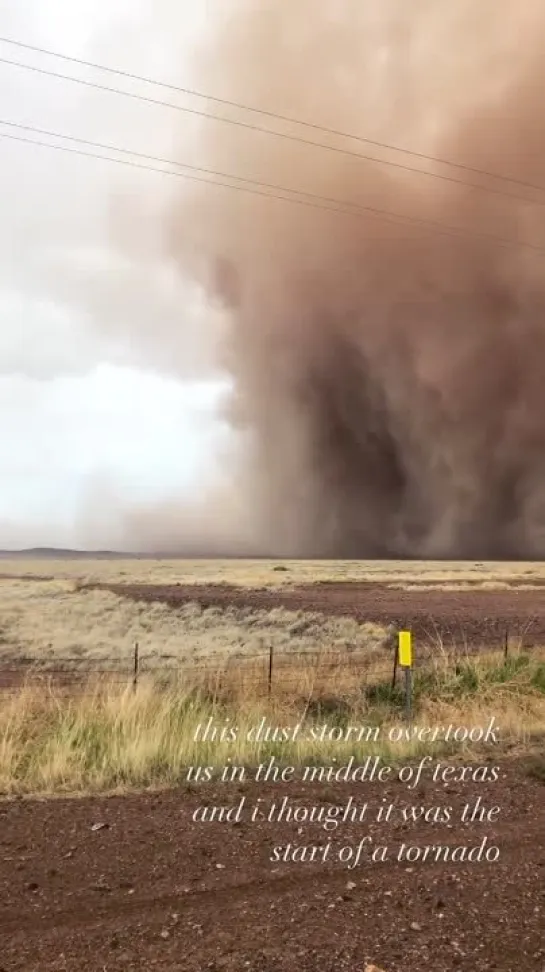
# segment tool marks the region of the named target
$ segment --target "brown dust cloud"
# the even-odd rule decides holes
[[[232,478],[191,520],[195,552],[203,525],[202,552],[251,553],[306,557],[536,557],[545,555],[545,120],[543,109],[545,5],[539,0],[265,0],[216,1],[210,4],[210,29],[195,54],[191,76],[199,90],[313,124],[314,128],[209,102],[204,110],[299,139],[280,137],[243,126],[202,120],[195,128],[190,152],[185,134],[179,155],[204,167],[279,188],[257,187],[263,195],[183,182],[164,208],[163,246],[181,274],[204,287],[211,307],[224,310],[222,366],[232,376],[234,391],[228,412],[238,443]],[[129,519],[127,528],[154,531]]]

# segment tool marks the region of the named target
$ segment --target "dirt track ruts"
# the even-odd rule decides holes
[[[399,782],[375,788],[372,783],[323,789],[299,784],[207,790],[205,801],[236,804],[241,796],[301,799],[308,805],[353,798],[376,805],[383,800],[451,804],[457,809],[480,793],[486,806],[501,805],[503,811],[494,824],[408,825],[346,823],[341,834],[325,833],[319,826],[243,821],[239,826],[191,821],[203,793],[175,792],[76,800],[18,801],[0,803],[0,968],[6,972],[100,972],[121,969],[143,972],[155,967],[163,972],[220,972],[363,972],[367,960],[390,972],[516,972],[542,972],[545,965],[545,818],[543,785],[511,766],[493,784],[424,785],[412,796]],[[421,844],[479,844],[485,834],[501,851],[497,863],[431,863],[407,865],[394,859],[381,863],[365,862],[350,872],[342,864],[271,863],[271,846],[282,843],[357,843],[364,833],[397,849],[401,841]],[[94,832],[93,824],[106,825]]]
[[[350,582],[324,582],[292,587],[251,589],[227,584],[193,585],[96,585],[136,599],[166,603],[174,607],[196,601],[204,607],[215,606],[225,608],[230,606],[269,610],[278,606],[294,611],[318,612],[327,615],[350,616],[359,620],[411,628],[418,638],[436,643],[439,637],[446,643],[501,646],[508,630],[509,637],[526,647],[545,644],[545,590],[538,587],[531,590],[400,590],[381,584]]]

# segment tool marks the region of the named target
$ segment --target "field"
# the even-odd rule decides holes
[[[374,964],[386,972],[526,969],[544,972],[543,942],[545,670],[545,564],[183,561],[6,557],[0,558],[0,845],[1,970],[183,970],[360,972]],[[500,782],[476,788],[489,803],[502,803],[501,821],[486,825],[487,836],[502,845],[502,859],[495,864],[389,863],[348,872],[338,865],[272,864],[269,858],[269,840],[296,840],[302,829],[285,822],[275,828],[194,823],[190,817],[200,798],[185,780],[186,767],[200,762],[219,768],[230,758],[249,767],[272,755],[296,765],[368,755],[412,761],[426,752],[471,763],[498,761]],[[393,753],[381,742],[265,744],[255,742],[195,744],[195,728],[211,718],[249,727],[264,718],[272,723],[405,725],[403,684],[393,670],[396,630],[407,626],[414,634],[413,716],[419,725],[481,725],[494,716],[501,725],[501,746],[493,752],[470,743],[458,753],[408,741]],[[342,788],[312,785],[289,789],[277,783],[273,793],[319,804],[342,799]],[[350,792],[376,801],[402,798],[396,783],[387,789],[359,783]],[[255,783],[207,790],[208,801],[258,795]],[[429,805],[445,799],[443,784],[425,783],[418,798]],[[395,837],[429,840],[435,829],[417,822]],[[452,802],[475,796],[475,786],[450,788]],[[468,839],[464,824],[448,831],[449,845]],[[318,827],[309,824],[306,841],[320,837]]]
[[[168,561],[110,559],[56,559],[0,558],[0,594],[3,612],[0,623],[4,659],[52,660],[71,656],[90,662],[122,659],[139,639],[143,651],[159,659],[224,657],[230,649],[251,653],[264,642],[295,650],[354,642],[362,646],[380,636],[378,629],[407,623],[429,642],[444,633],[451,642],[479,644],[503,642],[506,630],[515,640],[545,644],[544,610],[545,564],[509,564],[366,562]],[[314,622],[310,630],[303,622],[310,618]],[[298,628],[308,633],[302,638]]]
[[[329,561],[211,560],[152,560],[144,558],[100,557],[69,557],[61,559],[50,557],[15,556],[3,553],[0,557],[0,574],[28,577],[44,576],[63,579],[76,579],[86,582],[181,584],[227,583],[249,587],[277,586],[328,581],[370,581],[406,586],[436,584],[451,586],[474,584],[496,587],[506,585],[545,584],[545,562],[504,562],[386,561]]]

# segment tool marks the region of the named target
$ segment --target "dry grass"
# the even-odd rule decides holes
[[[2,557],[0,561],[0,573],[28,577],[48,575],[55,578],[91,582],[167,584],[231,583],[251,587],[273,587],[320,581],[374,581],[398,585],[433,584],[465,585],[469,582],[487,585],[521,584],[534,580],[545,580],[545,563],[515,563],[376,561],[316,561],[218,560],[86,559],[66,559],[15,557]]]
[[[5,579],[0,584],[0,639],[3,662],[14,663],[21,659],[52,665],[65,659],[101,667],[107,663],[130,672],[134,641],[139,642],[142,666],[214,663],[256,655],[265,658],[271,645],[278,652],[303,653],[329,650],[350,652],[366,650],[372,653],[383,645],[387,633],[379,625],[361,624],[349,618],[331,618],[276,608],[267,612],[241,608],[205,608],[191,604],[175,609],[162,604],[136,601],[102,590],[78,590],[71,580],[29,581]]]
[[[0,710],[0,790],[3,794],[77,792],[172,785],[187,780],[187,768],[198,764],[221,768],[230,760],[234,765],[252,766],[273,756],[297,766],[378,755],[387,760],[407,760],[427,752],[455,754],[451,746],[414,741],[395,744],[388,740],[388,729],[400,723],[402,705],[388,683],[367,681],[363,686],[354,680],[350,696],[341,692],[338,682],[330,680],[328,697],[301,698],[297,691],[264,701],[247,690],[235,692],[230,689],[214,695],[201,684],[160,686],[148,677],[134,692],[128,684],[123,689],[106,683],[78,696],[63,696],[47,690],[27,687],[5,700]],[[539,659],[520,655],[506,661],[477,659],[453,666],[447,659],[415,677],[415,724],[419,726],[485,726],[493,715],[500,727],[500,743],[491,754],[498,758],[514,746],[520,754],[545,733],[545,652]],[[264,720],[271,726],[302,726],[298,738],[287,743],[250,739],[247,732]],[[211,719],[219,726],[228,724],[239,728],[236,741],[196,742],[196,728]],[[346,739],[346,729],[351,726],[379,729],[378,738]],[[344,738],[319,741],[311,737],[309,729],[326,725]],[[482,747],[460,745],[455,750],[466,759],[483,752]]]
[[[400,584],[416,581],[462,584],[479,575],[484,584],[506,584],[510,578],[539,577],[543,565],[494,565],[495,575],[486,565],[330,564],[290,563],[288,572],[275,572],[269,562],[40,561],[20,560],[19,572],[56,574],[54,580],[0,579],[0,649],[4,664],[28,658],[47,670],[69,658],[87,670],[112,665],[128,676],[122,685],[108,681],[86,685],[83,693],[30,685],[0,697],[0,791],[7,793],[75,792],[179,783],[189,764],[223,765],[227,758],[249,765],[274,754],[295,764],[371,754],[407,759],[422,751],[422,743],[392,747],[382,740],[365,744],[316,743],[304,735],[288,746],[255,743],[245,738],[245,731],[264,717],[275,725],[311,724],[392,726],[400,720],[404,700],[398,688],[391,688],[391,656],[386,629],[352,620],[283,610],[203,609],[193,604],[174,609],[165,605],[134,601],[104,590],[80,590],[80,580],[179,582],[291,583],[307,580],[385,579]],[[454,658],[438,645],[436,661],[415,673],[415,718],[419,724],[482,724],[494,714],[502,726],[502,749],[525,749],[545,733],[545,654]],[[194,744],[195,727],[209,718],[238,725],[241,731],[236,744]],[[140,644],[144,676],[135,692],[129,683],[134,641]],[[267,696],[268,647],[275,648],[274,690]],[[186,663],[194,670],[180,682],[175,671]],[[4,572],[17,573],[14,562],[3,561]],[[150,674],[153,666],[170,671]]]

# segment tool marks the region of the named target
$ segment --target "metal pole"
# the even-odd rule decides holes
[[[408,721],[412,721],[412,669],[413,663],[412,636],[410,631],[399,632],[399,660],[400,664],[404,670],[405,690],[405,714]]]
[[[405,666],[404,670],[405,674],[405,712],[407,721],[412,721],[412,666]]]

